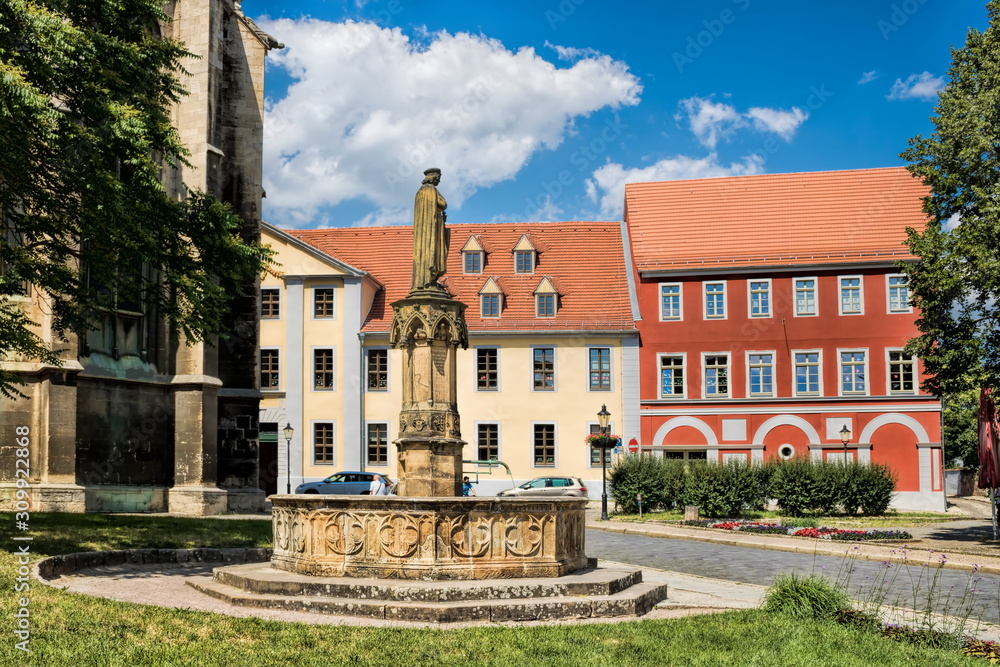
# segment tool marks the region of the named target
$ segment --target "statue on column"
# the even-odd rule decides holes
[[[440,169],[432,168],[424,171],[425,178],[415,197],[413,231],[413,263],[411,291],[429,288],[442,288],[436,280],[446,272],[449,238],[449,233],[445,226],[447,202],[437,189],[441,175]]]

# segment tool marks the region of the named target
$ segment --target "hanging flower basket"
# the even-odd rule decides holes
[[[609,449],[615,447],[618,443],[620,439],[620,436],[612,434],[608,435],[596,434],[591,434],[585,437],[585,441],[589,446],[604,449]]]

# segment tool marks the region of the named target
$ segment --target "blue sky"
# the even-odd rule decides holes
[[[650,2],[583,0],[468,2],[408,0],[243,0],[243,11],[287,47],[269,54],[265,85],[265,219],[282,227],[303,228],[406,223],[410,220],[413,195],[427,166],[443,169],[441,190],[449,202],[449,222],[620,219],[624,182],[896,166],[910,136],[930,132],[936,92],[945,83],[951,47],[963,45],[968,28],[985,29],[987,18],[983,0],[847,0],[837,3],[782,0],[722,0]]]

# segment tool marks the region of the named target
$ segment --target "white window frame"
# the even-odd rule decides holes
[[[824,362],[822,349],[794,349],[790,351],[790,358],[792,363],[791,372],[791,387],[793,397],[812,397],[824,395],[824,373],[823,364]],[[817,392],[808,391],[800,392],[797,383],[797,369],[800,367],[796,360],[796,355],[801,354],[811,354],[813,353],[817,354]]]
[[[818,278],[814,276],[806,276],[802,277],[792,277],[792,300],[794,317],[815,317],[819,315],[818,282]],[[814,312],[800,312],[798,296],[799,292],[797,285],[797,281],[812,281],[813,285],[811,290],[813,295]]]
[[[285,361],[282,348],[281,346],[263,346],[259,348],[258,361],[258,381],[262,372],[262,364],[263,352],[268,351],[276,351],[278,354],[278,382],[277,386],[271,387],[260,387],[261,392],[278,392],[282,390],[285,372]]]
[[[366,468],[369,467],[381,469],[388,469],[392,460],[392,444],[393,440],[391,430],[392,424],[386,420],[366,420],[363,422],[364,428],[363,434],[364,446],[364,459]],[[384,425],[386,430],[386,463],[372,463],[369,457],[369,440],[368,442],[369,427],[376,425]]]
[[[464,251],[462,254],[462,273],[465,275],[482,275],[484,268],[484,252],[480,251]],[[479,261],[479,271],[471,271],[467,270],[467,257],[472,255],[478,255]]]
[[[718,352],[701,352],[701,370],[702,398],[707,399],[730,399],[733,397],[732,372],[732,353],[728,351],[722,351]],[[707,357],[710,356],[716,357],[721,356],[725,356],[727,360],[725,368],[726,373],[727,394],[718,394],[709,395],[707,391],[708,387],[708,375]]]
[[[838,301],[838,311],[840,316],[850,316],[863,315],[865,311],[864,290],[864,275],[842,275],[837,277]],[[846,280],[858,280],[857,291],[859,311],[844,311],[844,286],[842,282]]]
[[[529,455],[531,462],[531,469],[557,470],[559,467],[559,430],[557,421],[546,420],[530,421]],[[537,464],[535,461],[535,452],[534,429],[536,425],[549,425],[553,427],[553,464]]]
[[[391,391],[391,353],[390,348],[381,346],[374,346],[365,349],[364,362],[364,388],[365,392],[383,394]],[[370,354],[374,351],[381,351],[385,352],[386,364],[386,384],[384,388],[371,388],[368,383],[370,375]]]
[[[871,391],[870,374],[870,356],[868,348],[837,348],[837,379],[838,395],[843,397],[864,396],[869,396]],[[864,355],[862,368],[864,387],[863,391],[845,391],[843,384],[844,364],[842,356],[845,353],[851,354],[860,353]],[[854,366],[853,362],[849,365]]]
[[[337,308],[339,301],[337,291],[339,286],[330,284],[324,284],[322,285],[315,285],[310,287],[312,297],[310,301],[311,307],[310,319],[320,321],[335,321],[337,318]],[[316,301],[318,290],[327,289],[332,290],[333,296],[333,314],[330,316],[316,316]]]
[[[919,389],[920,381],[918,369],[918,359],[915,355],[911,355],[909,362],[911,366],[913,389],[910,391],[893,391],[891,377],[891,364],[893,363],[890,359],[890,354],[896,352],[906,354],[905,349],[900,347],[894,348],[886,348],[884,362],[885,366],[886,396],[906,396],[919,394]]]
[[[613,352],[614,348],[610,345],[598,345],[587,345],[587,355],[586,359],[587,369],[586,374],[587,388],[587,392],[606,393],[615,391],[614,375],[614,361]],[[608,354],[608,367],[609,383],[607,389],[593,387],[591,381],[591,350],[607,350]]]
[[[683,321],[683,283],[659,283],[658,288],[658,302],[659,320],[664,322],[669,321]],[[665,317],[663,307],[664,287],[677,287],[677,295],[676,295],[678,306],[677,311],[678,313],[676,317]]]
[[[475,434],[475,441],[473,444],[474,450],[477,460],[479,460],[479,430],[480,426],[495,426],[497,433],[497,460],[502,462],[502,436],[503,430],[501,421],[493,420],[481,420],[474,422]]]
[[[529,377],[530,387],[532,392],[551,394],[558,390],[558,349],[557,345],[543,344],[529,346],[531,370]],[[534,381],[534,351],[537,349],[552,349],[552,370],[553,380],[551,389],[543,388],[536,388]]]
[[[309,441],[311,465],[316,466],[337,466],[338,445],[337,430],[337,421],[334,419],[316,419],[310,420],[309,431]],[[319,424],[330,424],[332,433],[331,462],[318,462],[316,458],[316,426]]]
[[[496,394],[502,390],[500,351],[500,345],[482,345],[473,347],[475,353],[473,361],[474,367],[474,391],[492,394]],[[497,378],[497,387],[494,389],[488,389],[480,388],[478,375],[479,371],[479,350],[496,350]]]
[[[260,293],[259,295],[260,301],[258,305],[258,314],[262,322],[273,322],[282,321],[285,317],[285,306],[284,291],[281,286],[265,285],[261,285],[259,289]],[[279,313],[277,317],[264,317],[262,312],[263,296],[263,291],[273,291],[277,293],[278,297],[278,307]]]
[[[702,281],[703,311],[703,318],[707,320],[724,320],[728,318],[727,295],[727,281],[723,280]],[[721,286],[721,293],[713,292],[712,297],[721,296],[721,314],[709,315],[709,286],[714,286],[716,285]]]
[[[756,319],[773,317],[773,298],[772,279],[768,278],[747,279],[747,309],[748,317]],[[753,298],[755,293],[752,287],[753,283],[766,283],[767,305],[766,313],[754,315],[753,311]]]
[[[750,398],[773,398],[776,394],[776,360],[777,356],[774,350],[763,350],[759,351],[745,351],[746,381],[746,396]],[[768,393],[753,393],[751,390],[752,386],[751,379],[751,370],[754,366],[751,365],[751,357],[756,355],[770,355],[770,362],[768,365],[770,369],[770,377],[771,391]]]
[[[480,294],[480,318],[485,319],[497,319],[502,315],[503,309],[503,297],[502,293],[490,292]],[[483,300],[488,297],[493,298],[494,296],[497,300],[497,315],[486,315],[483,306],[484,305]]]
[[[330,346],[312,346],[308,357],[309,371],[309,376],[312,381],[310,384],[312,392],[333,392],[337,391],[337,379],[338,363],[336,347]],[[316,363],[316,353],[323,350],[330,351],[333,367],[331,372],[332,376],[332,383],[331,387],[326,387],[318,388],[315,383]]]
[[[909,302],[911,296],[911,292],[908,285],[908,278],[906,274],[896,273],[894,274],[887,274],[885,280],[886,289],[885,293],[886,303],[886,312],[890,314],[899,314],[912,313],[913,309]],[[892,304],[892,291],[894,288],[891,284],[891,278],[901,278],[905,281],[904,285],[906,290],[907,298],[905,308],[893,309]]]
[[[688,375],[687,353],[657,353],[657,392],[660,399],[687,399]],[[683,376],[683,380],[680,394],[663,394],[662,375],[662,358],[681,358],[681,368]]]

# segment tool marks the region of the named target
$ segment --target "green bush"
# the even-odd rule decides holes
[[[816,492],[816,476],[814,463],[806,457],[797,457],[787,461],[776,461],[769,464],[771,468],[770,480],[771,496],[776,502],[781,511],[794,516],[800,516],[814,507]]]
[[[629,455],[620,458],[609,472],[608,491],[620,511],[627,513],[638,513],[637,493],[642,493],[644,511],[652,511],[669,508],[678,494],[676,489],[671,488],[670,480],[674,475],[669,474],[668,470],[674,462],[657,457]]]
[[[870,516],[885,514],[891,502],[897,479],[895,474],[887,465],[876,463],[867,465],[863,465],[865,472],[865,478],[861,488],[859,503],[863,514]]]
[[[766,593],[762,607],[764,611],[799,619],[831,620],[836,618],[839,612],[850,607],[848,595],[832,582],[816,575],[801,576],[794,573],[784,573],[777,576],[774,583]]]

